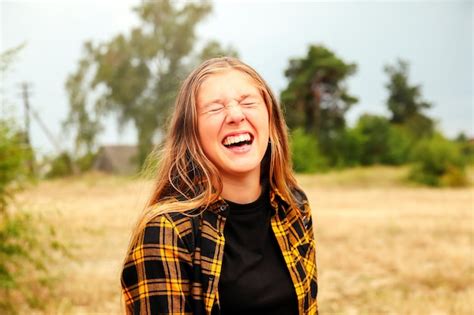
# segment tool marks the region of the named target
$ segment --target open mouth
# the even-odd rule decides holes
[[[254,139],[253,135],[249,133],[244,133],[246,134],[241,134],[239,135],[226,137],[222,142],[222,143],[225,147],[230,149],[233,148],[237,148],[252,144]]]

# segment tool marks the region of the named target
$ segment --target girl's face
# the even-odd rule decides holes
[[[269,117],[267,107],[260,92],[249,75],[237,70],[231,70],[211,75],[205,79],[198,91],[197,100],[198,128],[199,140],[205,154],[216,166],[223,177],[238,177],[252,175],[259,177],[260,173],[260,164],[267,149],[269,138]]]

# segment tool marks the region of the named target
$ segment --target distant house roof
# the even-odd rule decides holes
[[[138,147],[134,145],[108,145],[100,147],[100,148],[96,159],[93,166],[94,169],[109,173],[127,175],[133,174],[137,172],[137,163]]]

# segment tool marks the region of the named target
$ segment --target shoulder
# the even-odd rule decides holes
[[[291,191],[300,213],[306,229],[312,226],[312,212],[311,208],[309,204],[308,198],[305,192],[299,187],[294,187]]]
[[[295,201],[302,212],[303,211],[308,210],[307,208],[309,208],[309,204],[307,196],[305,192],[299,187],[293,187],[291,190],[291,192]]]
[[[164,244],[172,244],[177,246],[184,247],[191,252],[193,249],[191,245],[193,242],[193,222],[192,224],[193,217],[179,212],[171,212],[167,213],[161,214],[155,216],[146,223],[142,232],[143,234],[143,242],[147,243]]]

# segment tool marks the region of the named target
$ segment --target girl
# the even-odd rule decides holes
[[[306,196],[297,184],[292,172],[286,125],[276,99],[266,83],[253,68],[234,58],[224,57],[211,59],[198,66],[184,81],[179,92],[160,161],[155,189],[146,210],[134,231],[122,273],[122,290],[127,314],[317,314],[317,274],[313,228],[310,208]]]

